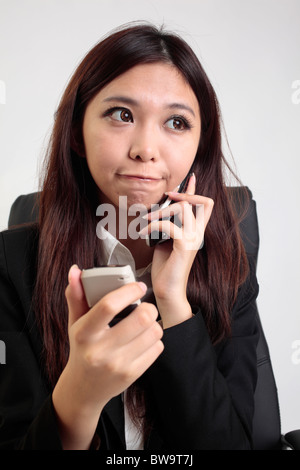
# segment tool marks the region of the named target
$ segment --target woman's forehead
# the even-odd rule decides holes
[[[158,63],[144,64],[137,65],[120,75],[110,82],[97,94],[95,98],[103,102],[122,101],[135,105],[151,103],[159,105],[171,106],[175,107],[177,103],[180,107],[185,108],[193,114],[199,114],[199,106],[198,101],[192,89],[178,69],[173,65],[167,63],[159,62]]]

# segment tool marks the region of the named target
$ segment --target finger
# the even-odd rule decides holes
[[[163,330],[161,326],[155,321],[150,327],[143,331],[140,335],[136,336],[133,340],[128,343],[126,347],[128,356],[127,356],[130,361],[134,360],[141,355],[155,344],[161,340],[163,336]]]
[[[125,346],[117,351],[117,355],[114,368],[114,371],[121,374],[126,384],[126,388],[140,377],[155,361],[164,350],[164,343],[159,339],[152,342],[149,346],[140,348],[134,343]],[[140,339],[145,339],[142,335]]]
[[[184,204],[189,205],[185,200],[181,200],[181,201],[171,204],[166,207],[162,209],[160,208],[145,215],[143,217],[144,220],[156,221],[162,219],[170,218],[174,216],[179,216],[181,219],[181,214],[185,209]]]
[[[213,199],[204,196],[196,195],[190,195],[186,193],[167,192],[169,196],[172,200],[177,201],[185,201],[191,204],[195,207],[199,205],[203,205],[204,207],[205,217],[205,221],[207,225],[207,223],[211,215],[213,209],[214,203]]]
[[[166,219],[170,221],[180,227],[185,224],[188,230],[191,229],[195,229],[196,225],[195,224],[193,210],[193,206],[186,201],[180,201],[169,206],[161,210],[158,210],[148,215],[148,219],[151,223],[157,221]],[[139,232],[142,233],[142,230]],[[152,231],[152,224],[151,229]]]
[[[73,265],[69,271],[68,277],[69,283],[66,289],[65,294],[68,306],[69,314],[69,326],[75,323],[80,317],[86,313],[89,309],[81,282],[81,271],[77,265]]]
[[[204,232],[206,226],[204,214],[204,205],[200,204],[196,206],[196,216],[194,215],[191,204],[188,204],[185,200],[176,206],[181,207],[180,216],[176,209],[176,215],[181,225],[179,226],[175,223],[173,223],[169,220],[155,220],[150,222],[150,224],[142,229],[139,233],[141,237],[147,236],[151,233],[153,237],[160,232],[163,233],[163,238],[166,240],[172,238],[179,248],[178,241],[180,241],[180,246],[186,250],[190,250],[194,251],[199,249],[203,241]]]
[[[156,360],[164,350],[164,345],[161,340],[156,342],[150,347],[141,354],[134,359],[131,363],[131,368],[134,372],[137,378],[141,376]]]
[[[187,188],[185,192],[185,194],[193,195],[195,194],[196,186],[196,178],[194,173],[190,176]]]
[[[154,305],[149,303],[143,302],[134,309],[129,315],[114,326],[113,329],[116,335],[115,338],[115,345],[120,346],[123,344],[133,341],[137,337],[152,327],[157,324],[158,313],[157,309]]]
[[[116,378],[120,377],[125,385],[124,390],[130,386],[134,382],[151,366],[163,351],[164,347],[162,340],[158,340],[153,342],[150,346],[146,348],[144,347],[142,351],[139,351],[138,348],[131,348],[132,345],[126,345],[125,347],[113,352],[110,356],[113,366],[111,369]],[[100,354],[104,354],[102,350]]]
[[[86,316],[85,334],[88,335],[93,334],[107,327],[116,315],[128,306],[136,302],[146,294],[147,286],[141,282],[134,282],[123,286],[107,294],[92,307]]]
[[[164,238],[167,239],[171,238],[174,239],[181,239],[182,237],[182,230],[177,225],[172,223],[168,220],[157,220],[153,221],[145,227],[139,232],[140,237],[143,238],[153,232],[160,232],[164,234]]]
[[[170,191],[166,193],[166,194],[170,196],[174,201],[186,201],[193,205],[202,204],[208,204],[213,203],[213,200],[207,197],[200,195],[193,195],[185,193],[181,193]]]

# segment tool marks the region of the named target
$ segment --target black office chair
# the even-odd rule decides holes
[[[260,337],[257,349],[257,363],[258,377],[255,395],[255,411],[253,425],[253,438],[255,450],[285,450],[289,449],[300,450],[300,429],[288,433],[283,436],[281,430],[280,414],[276,384],[274,376],[268,346],[257,310],[257,320],[260,332]],[[256,204],[248,187],[247,192],[250,202],[247,207],[247,211],[240,224],[241,233],[247,253],[254,255],[257,261],[259,246],[259,232],[256,208]],[[38,205],[39,193],[31,193],[31,194],[19,196],[13,204],[10,212],[8,226],[11,227],[15,225],[36,221],[38,216]],[[241,214],[246,203],[245,192],[238,187],[231,187],[230,193],[239,214]]]

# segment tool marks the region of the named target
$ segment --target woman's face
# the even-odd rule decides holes
[[[199,144],[201,123],[198,101],[193,91],[175,67],[164,63],[137,65],[112,81],[97,94],[88,105],[83,119],[83,136],[86,158],[92,176],[101,192],[101,202],[108,202],[118,206],[119,196],[127,196],[127,205],[144,204],[149,210],[151,205],[159,202],[163,196],[165,191],[174,190],[187,174],[193,162]]]

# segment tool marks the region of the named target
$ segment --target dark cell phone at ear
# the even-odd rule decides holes
[[[152,247],[156,245],[164,242],[170,238],[163,232],[160,232],[156,230],[153,230],[146,238],[146,242],[148,246]],[[179,193],[184,192],[186,189],[191,173],[189,173],[184,179],[181,183],[178,190]],[[169,198],[167,196],[165,200],[160,206],[160,209],[167,207],[171,204],[175,202]],[[163,220],[169,220],[174,221],[174,216],[162,219]]]
[[[104,266],[88,269],[82,271],[81,279],[87,302],[89,307],[93,307],[101,298],[110,292],[124,285],[135,281],[134,273],[129,265],[111,265],[107,266]],[[137,302],[127,307],[115,316],[109,326],[112,326],[122,319],[129,315],[140,302],[140,299]]]

